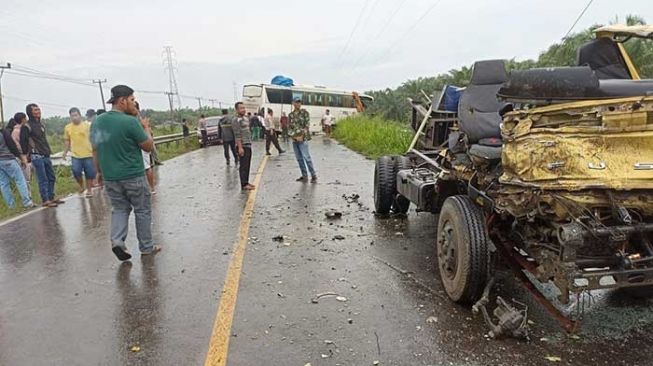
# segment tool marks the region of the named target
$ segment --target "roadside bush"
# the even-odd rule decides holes
[[[341,120],[338,122],[333,134],[333,137],[351,149],[360,153],[371,159],[375,159],[382,155],[389,155],[404,154],[408,147],[413,136],[413,132],[405,125],[395,121],[388,120],[378,117],[371,117],[364,115],[358,115]]]

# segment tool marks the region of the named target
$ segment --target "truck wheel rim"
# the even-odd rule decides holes
[[[457,253],[453,229],[450,223],[448,221],[443,224],[440,236],[440,250],[438,253],[440,267],[442,272],[447,278],[451,280],[455,278],[457,267]]]

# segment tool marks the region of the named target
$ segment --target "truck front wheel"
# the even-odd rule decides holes
[[[381,156],[376,160],[374,179],[374,200],[376,213],[381,214],[388,214],[392,207],[394,201],[396,188],[396,182],[395,163],[391,156]]]
[[[490,258],[489,251],[490,240],[488,237],[483,214],[481,209],[473,203],[470,197],[459,195],[449,197],[445,200],[439,216],[436,247],[440,277],[446,292],[452,301],[459,303],[472,303],[478,300],[481,295],[488,278]]]

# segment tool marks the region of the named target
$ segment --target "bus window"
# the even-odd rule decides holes
[[[260,97],[262,94],[262,87],[258,85],[245,85],[243,88],[243,96],[246,97]]]
[[[355,105],[353,97],[348,95],[344,95],[346,96],[342,96],[342,107],[347,108],[355,108]]]
[[[328,105],[332,107],[341,107],[342,105],[341,96],[339,95],[330,94],[332,95],[328,95]]]
[[[268,100],[269,103],[274,104],[279,104],[283,103],[283,91],[279,89],[266,88],[266,92]]]
[[[292,101],[296,100],[297,99],[302,100],[303,103],[305,103],[304,98],[303,92],[299,91],[292,91]]]
[[[320,93],[316,93],[315,96],[314,105],[320,106],[324,106],[325,104],[325,95]]]
[[[292,91],[288,89],[284,89],[283,91],[282,89],[282,103],[285,104],[291,104],[293,100],[293,98]]]

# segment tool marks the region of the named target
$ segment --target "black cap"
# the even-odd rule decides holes
[[[297,97],[295,98],[294,98],[293,102],[297,102],[301,103],[302,102],[301,98]]]
[[[133,94],[134,90],[131,88],[125,85],[117,85],[112,88],[111,89],[111,98],[106,102],[111,104],[115,102],[115,100],[121,97],[127,97]]]
[[[86,112],[86,117],[91,117],[96,115],[96,111],[93,109],[88,109]]]

